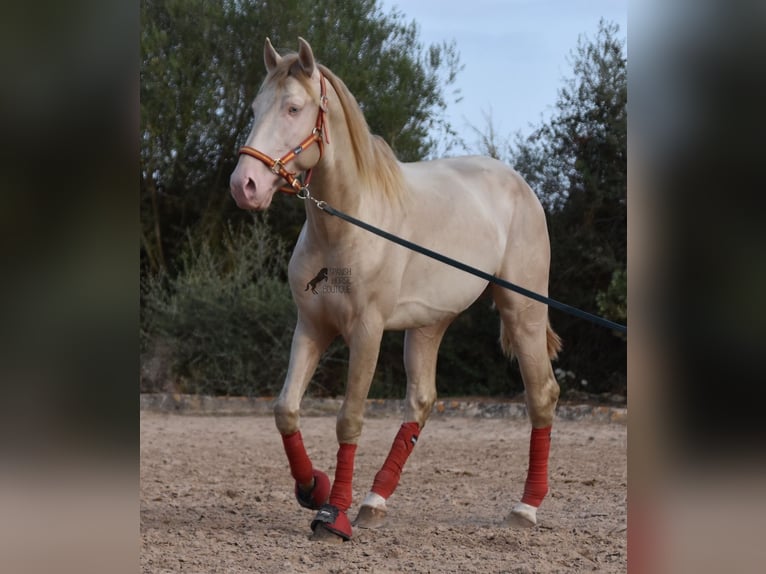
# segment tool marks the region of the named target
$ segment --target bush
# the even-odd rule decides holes
[[[146,277],[142,286],[141,346],[143,364],[151,364],[161,354],[168,364],[158,370],[163,377],[173,376],[178,391],[191,393],[237,395],[273,395],[280,389],[286,373],[296,313],[287,282],[285,245],[268,233],[266,223],[255,219],[252,225],[244,225],[236,229],[229,226],[221,245],[213,245],[207,240],[196,240],[187,231],[187,244],[182,256],[180,270],[174,278],[163,274]],[[167,390],[167,381],[144,381],[142,390]]]

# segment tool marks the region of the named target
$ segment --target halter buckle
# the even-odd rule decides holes
[[[282,163],[280,159],[276,159],[270,169],[275,175],[281,175],[280,171],[281,172],[286,167]]]

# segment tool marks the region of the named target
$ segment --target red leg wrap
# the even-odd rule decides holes
[[[395,438],[390,451],[380,471],[376,474],[371,491],[388,500],[398,484],[403,467],[406,461],[413,449],[419,435],[420,428],[417,422],[410,422],[402,424]]]
[[[346,444],[340,444],[337,456],[337,463],[334,480],[330,494],[329,503],[344,512],[350,507],[352,500],[352,483],[354,467],[354,461],[357,445],[344,443]]]
[[[548,491],[548,462],[551,437],[551,426],[539,429],[533,428],[531,433],[529,457],[529,468],[524,491],[522,502],[538,508]]]
[[[300,431],[288,435],[282,435],[283,444],[290,466],[292,476],[299,485],[306,485],[312,483],[314,477],[313,472],[313,467],[305,449]]]

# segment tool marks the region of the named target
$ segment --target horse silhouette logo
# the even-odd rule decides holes
[[[318,291],[316,289],[317,284],[323,281],[328,281],[328,268],[325,267],[321,269],[317,275],[313,279],[308,282],[304,291],[308,291],[310,289],[314,294],[318,294]]]

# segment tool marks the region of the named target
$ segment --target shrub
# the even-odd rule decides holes
[[[269,233],[265,223],[255,219],[253,225],[244,225],[236,229],[229,226],[221,245],[212,245],[209,240],[196,240],[189,231],[179,270],[175,278],[163,273],[145,278],[142,287],[141,343],[143,363],[149,363],[157,353],[163,353],[169,363],[161,372],[174,377],[179,391],[192,393],[238,395],[273,395],[279,390],[285,377],[296,313],[286,280],[286,260],[285,245]]]

